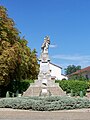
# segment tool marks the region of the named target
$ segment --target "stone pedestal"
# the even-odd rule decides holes
[[[45,53],[41,53],[40,60],[39,58],[40,64],[40,71],[38,77],[38,81],[41,81],[40,86],[41,87],[40,94],[38,95],[42,96],[45,95],[43,96],[47,95],[51,95],[51,93],[49,89],[50,83],[49,81],[51,81],[50,69],[49,64],[50,61],[48,53],[47,52]]]

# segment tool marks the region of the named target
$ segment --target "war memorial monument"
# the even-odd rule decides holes
[[[60,96],[65,95],[65,92],[60,88],[58,83],[55,83],[55,80],[51,80],[50,68],[49,63],[50,65],[49,51],[50,39],[47,35],[44,39],[44,41],[41,47],[41,54],[39,59],[40,63],[40,66],[39,73],[37,81],[36,79],[34,83],[31,83],[29,87],[23,95],[24,96],[58,96],[58,95]]]

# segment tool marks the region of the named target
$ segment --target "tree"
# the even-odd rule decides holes
[[[9,83],[10,79],[10,73],[11,75],[14,71],[16,65],[17,57],[16,53],[14,49],[14,43],[17,42],[18,42],[19,38],[19,34],[18,36],[19,32],[18,31],[14,26],[15,25],[13,20],[9,18],[8,17],[6,8],[5,8],[2,6],[0,6],[0,85],[8,86],[6,85]]]
[[[81,66],[77,65],[79,66],[72,65],[69,65],[69,67],[68,65],[66,69],[65,67],[65,74],[68,75],[73,73],[76,72],[76,71],[81,69]]]
[[[7,10],[7,9],[2,6],[0,6],[0,88],[7,88],[7,87],[11,82],[16,81],[20,81],[24,79],[36,79],[38,74],[38,63],[37,59],[36,50],[31,50],[27,45],[27,39],[26,41],[24,37],[22,38],[20,38],[18,29],[15,28],[15,24],[13,20],[12,19],[8,17]]]

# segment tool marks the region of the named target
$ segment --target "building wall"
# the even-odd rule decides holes
[[[87,72],[82,73],[83,76],[86,77],[86,74],[90,80],[90,72],[89,71]]]
[[[65,78],[65,79],[69,79],[67,77],[61,74],[61,69],[63,69],[59,67],[50,63],[50,66],[51,76],[55,76],[56,78],[54,79],[59,80],[61,80]]]

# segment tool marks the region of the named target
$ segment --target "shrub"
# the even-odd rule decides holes
[[[23,92],[27,90],[27,88],[31,85],[29,84],[34,82],[34,80],[29,80],[25,79],[27,80],[15,81],[13,81],[9,84],[8,89],[11,97],[12,95],[13,97],[13,92],[15,97],[20,93],[22,94]]]
[[[90,80],[86,83],[88,83],[88,89],[90,89]]]
[[[65,96],[64,97],[56,96],[57,97],[53,96],[49,96],[51,97],[29,97],[13,98],[4,98],[0,99],[0,108],[6,108],[21,109],[29,109],[41,111],[47,111],[58,110],[69,109],[86,108],[90,108],[90,100],[85,98],[73,98]]]
[[[71,97],[75,96],[74,95],[72,88],[71,91]]]
[[[7,98],[10,97],[9,91],[7,91],[6,96]]]
[[[19,84],[18,89],[20,92],[23,92],[27,90],[27,89],[30,85],[30,83],[34,83],[34,80],[21,80]]]
[[[84,96],[85,94],[86,96],[86,91],[88,87],[88,83],[86,81],[72,80],[62,80],[64,81],[59,81],[59,84],[61,88],[65,91],[67,92],[65,93],[71,93],[71,89],[73,91],[73,95],[76,96],[78,96],[79,95],[80,97],[80,91],[82,91]]]
[[[84,96],[82,91],[80,91],[80,97],[83,97]]]
[[[81,81],[85,81],[89,80],[85,77],[81,75],[72,75],[74,76],[70,76],[69,79],[70,80],[77,80]]]

